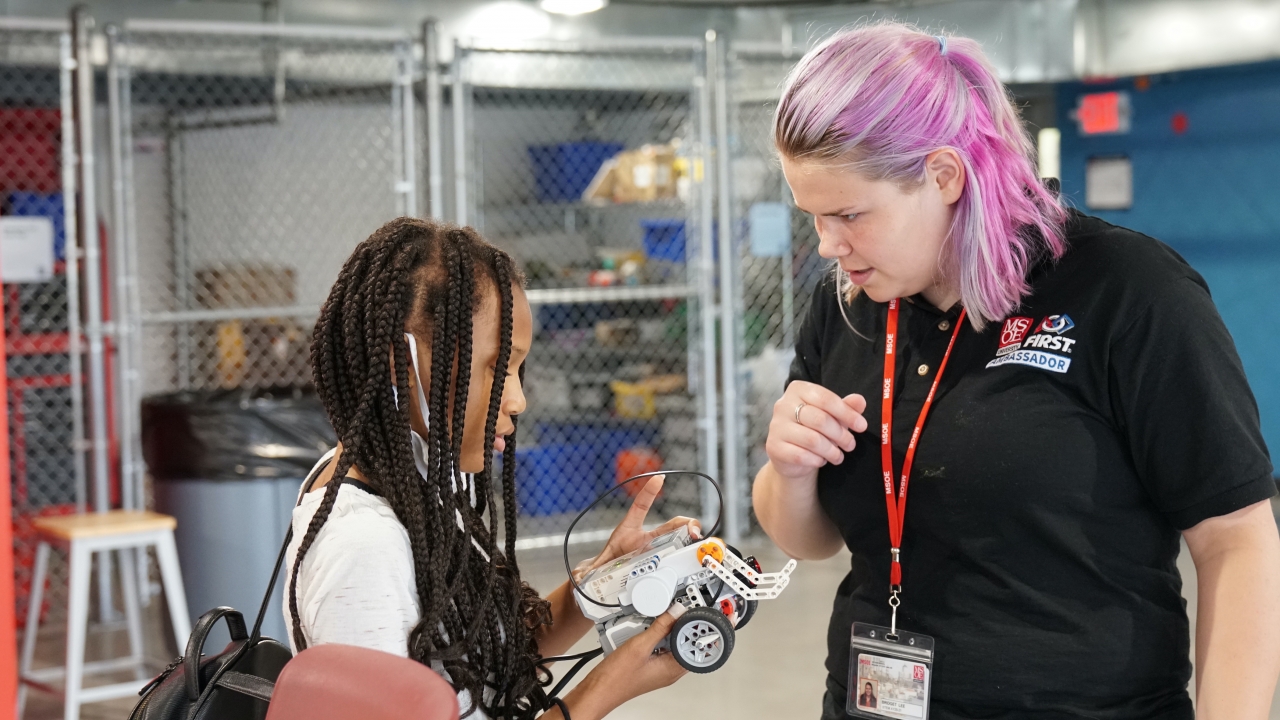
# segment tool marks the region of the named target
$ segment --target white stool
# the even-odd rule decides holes
[[[190,633],[190,623],[173,533],[176,523],[174,517],[150,512],[123,511],[37,518],[33,523],[40,537],[29,602],[19,670],[18,720],[22,717],[28,686],[57,693],[47,682],[65,677],[64,720],[78,720],[82,704],[135,695],[147,681],[134,550],[154,545],[178,648],[183,649]],[[106,561],[113,550],[120,560],[130,656],[85,664],[84,658],[89,605],[91,554],[102,552],[101,561]],[[66,651],[66,666],[31,670],[40,618],[51,543],[67,549],[70,564]],[[133,669],[138,680],[97,687],[83,688],[84,674]]]

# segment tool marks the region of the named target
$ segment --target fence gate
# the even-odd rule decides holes
[[[742,236],[736,253],[737,305],[732,314],[739,320],[736,368],[738,375],[740,417],[744,417],[745,474],[750,478],[768,460],[763,451],[773,404],[782,393],[795,344],[795,337],[814,289],[828,264],[817,254],[818,239],[811,218],[795,209],[772,142],[772,120],[786,75],[802,55],[785,53],[781,47],[736,43],[730,46],[726,65],[727,85],[732,217]]]
[[[80,279],[75,237],[71,61],[72,53],[68,22],[0,18],[0,234],[6,238],[3,280],[13,522],[18,627],[24,623],[37,541],[31,521],[36,517],[84,510],[86,498],[86,459],[84,453],[84,344],[80,323]],[[49,589],[45,597],[46,622],[55,628],[66,609],[66,565],[60,552],[51,555]]]
[[[700,470],[716,476],[716,417],[712,201],[708,156],[712,116],[707,75],[707,43],[692,39],[614,40],[603,43],[493,45],[457,44],[451,70],[452,217],[512,253],[525,273],[535,317],[535,341],[527,365],[528,410],[520,419],[517,482],[522,549],[559,544],[572,518],[622,477],[657,468]],[[691,475],[670,478],[657,512],[665,516],[682,513],[713,520],[717,507],[713,489]],[[629,503],[621,489],[576,528],[575,540],[605,539]]]
[[[109,33],[120,225],[126,242],[117,277],[126,306],[121,353],[134,372],[124,379],[120,401],[128,410],[122,463],[135,488],[135,503],[143,500],[138,411],[141,397],[154,393],[222,388],[256,388],[309,383],[309,345],[314,318],[352,248],[391,217],[416,214],[412,83],[415,64],[412,43],[399,31],[349,31],[292,26],[132,21]]]

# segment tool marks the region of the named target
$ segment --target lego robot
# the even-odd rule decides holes
[[[667,611],[674,600],[688,609],[675,623],[664,643],[680,665],[694,673],[709,673],[723,666],[733,650],[736,630],[745,626],[755,612],[759,600],[776,598],[786,587],[797,562],[791,559],[779,573],[764,573],[754,557],[743,558],[737,550],[715,537],[694,540],[686,527],[658,537],[642,549],[619,558],[585,575],[576,585],[575,597],[584,614],[594,621],[605,656],[648,627],[657,616]]]

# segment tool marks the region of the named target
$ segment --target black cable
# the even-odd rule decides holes
[[[556,698],[560,692],[575,675],[589,662],[597,657],[601,656],[604,652],[603,648],[597,648],[593,650],[573,656],[567,656],[563,659],[579,658],[572,668],[564,674],[549,694],[552,699]]]
[[[571,717],[566,705],[563,700],[557,697],[550,698],[550,703],[558,707],[564,720],[571,720]]]
[[[583,658],[593,658],[603,653],[599,647],[595,649],[572,655],[558,656],[543,658],[539,661],[539,664],[546,663],[551,663],[572,660],[579,660]]]
[[[711,530],[703,534],[704,538],[714,537],[718,532],[723,519],[724,502],[721,487],[713,478],[701,472],[680,470],[662,470],[636,475],[616,485],[603,493],[575,518],[566,532],[563,548],[563,557],[568,578],[575,592],[588,601],[600,607],[613,608],[623,607],[620,603],[603,603],[588,596],[578,584],[571,568],[569,557],[569,543],[572,531],[583,517],[616,490],[636,480],[661,475],[667,476],[678,475],[693,475],[706,479],[716,490],[718,501],[717,519]]]

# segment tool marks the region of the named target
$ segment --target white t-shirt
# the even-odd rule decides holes
[[[297,603],[301,619],[302,632],[308,646],[329,643],[354,645],[408,657],[408,636],[419,621],[421,614],[410,541],[406,530],[386,500],[350,484],[342,483],[329,516],[317,533],[303,561],[297,584]],[[297,653],[293,640],[293,617],[289,605],[289,586],[298,549],[325,492],[307,493],[292,513],[293,536],[286,551],[283,611],[291,649]],[[460,708],[471,705],[468,691],[458,692]],[[332,451],[313,468],[312,475],[329,463]],[[479,710],[468,717],[474,720],[486,720],[487,716]],[[446,679],[450,679],[440,666],[432,667]]]

